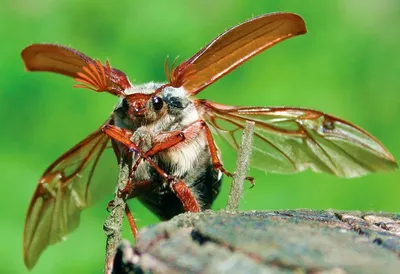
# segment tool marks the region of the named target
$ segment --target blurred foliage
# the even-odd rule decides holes
[[[26,211],[37,180],[48,165],[61,154],[95,129],[108,117],[116,101],[112,96],[71,88],[73,80],[52,74],[25,73],[20,57],[20,51],[28,44],[42,42],[59,43],[73,47],[94,58],[109,59],[112,65],[126,72],[134,82],[165,81],[163,66],[166,56],[187,58],[225,29],[253,16],[274,11],[290,11],[303,15],[310,33],[284,42],[253,59],[200,94],[200,96],[226,104],[247,105],[283,105],[307,107],[319,109],[354,122],[372,133],[386,145],[396,158],[400,159],[400,128],[398,122],[400,115],[400,34],[400,2],[395,0],[367,1],[315,1],[308,5],[300,1],[176,1],[144,1],[122,0],[117,1],[47,0],[4,0],[0,9],[1,60],[0,99],[0,112],[2,119],[0,166],[2,170],[1,258],[0,273],[27,273],[22,260],[22,233]],[[242,210],[303,208],[324,209],[331,208],[352,210],[399,211],[399,172],[372,175],[352,180],[340,179],[327,175],[308,172],[292,175],[265,174],[254,170],[250,173],[256,177],[256,187],[246,191],[241,206]],[[48,249],[31,273],[98,273],[102,272],[105,240],[102,230],[102,224],[107,214],[105,208],[111,194],[101,202],[84,212],[79,229],[65,242]],[[131,205],[140,227],[159,221],[136,201],[131,201]],[[100,172],[102,179],[112,185],[115,181],[115,159],[110,159]],[[226,178],[223,191],[213,208],[218,209],[225,206],[230,180]],[[235,154],[224,150],[224,160],[229,170],[234,170]],[[125,237],[132,238],[126,228]]]

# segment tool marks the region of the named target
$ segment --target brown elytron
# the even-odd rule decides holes
[[[362,129],[350,123],[319,111],[292,107],[239,107],[222,105],[206,100],[200,100],[192,97],[252,57],[277,43],[294,36],[306,33],[305,23],[300,16],[289,13],[274,13],[253,18],[226,31],[208,44],[192,57],[170,70],[166,65],[167,83],[151,83],[133,86],[124,73],[111,67],[107,61],[104,65],[71,48],[53,44],[32,44],[21,52],[27,70],[53,72],[74,78],[78,83],[75,87],[83,87],[98,92],[107,92],[121,98],[110,118],[98,129],[55,161],[44,173],[40,180],[29,207],[24,232],[24,259],[28,268],[33,267],[42,252],[47,246],[58,242],[77,227],[80,212],[88,206],[88,197],[92,195],[90,186],[91,178],[99,158],[111,139],[116,158],[125,157],[131,162],[131,178],[127,187],[120,192],[126,199],[136,197],[162,219],[168,219],[184,211],[199,211],[209,208],[219,192],[222,174],[231,175],[223,166],[211,132],[218,134],[236,149],[246,120],[255,121],[255,135],[252,165],[269,172],[292,173],[310,169],[316,172],[326,172],[342,177],[357,177],[371,172],[393,170],[398,166],[392,156],[379,141]],[[131,218],[132,231],[136,234],[136,226]]]

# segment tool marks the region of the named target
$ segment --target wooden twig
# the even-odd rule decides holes
[[[128,182],[129,176],[129,164],[122,158],[120,162],[119,169],[118,181],[116,189],[114,194],[113,205],[109,215],[106,220],[103,227],[105,233],[107,237],[106,244],[105,266],[104,271],[105,274],[110,274],[112,269],[113,261],[117,248],[121,241],[122,225],[123,220],[125,212],[125,200],[119,196],[119,190],[124,188]]]
[[[228,201],[226,208],[226,210],[233,211],[238,211],[240,202],[243,190],[243,186],[246,176],[249,165],[252,150],[252,146],[254,127],[254,122],[247,121],[245,127],[242,137],[241,141],[241,145],[239,149],[238,156],[236,164],[236,169],[233,178],[232,184],[230,190]]]

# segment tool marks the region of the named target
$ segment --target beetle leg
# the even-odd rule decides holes
[[[132,172],[134,173],[143,158],[150,157],[160,152],[171,148],[176,145],[178,145],[186,140],[193,138],[199,134],[202,130],[204,131],[209,148],[212,161],[213,167],[229,177],[233,177],[233,174],[225,169],[222,163],[219,158],[218,154],[218,150],[216,146],[210,130],[205,121],[201,120],[198,120],[187,126],[180,131],[173,131],[160,134],[154,137],[155,141],[150,149],[144,153],[144,157],[138,159],[133,167]],[[251,187],[255,186],[254,185],[254,178],[249,176],[248,175],[245,179],[251,183]]]
[[[133,184],[131,179],[130,178],[128,182],[125,187],[125,188],[119,191],[120,198],[128,199],[136,197],[137,195],[143,191],[145,191],[150,188],[151,184],[151,182],[149,181],[135,181],[135,183]]]
[[[125,207],[125,214],[128,220],[128,222],[130,226],[131,231],[134,238],[136,241],[137,236],[137,232],[138,232],[137,226],[134,219],[133,215],[129,208],[128,204],[126,202]]]
[[[129,193],[124,194],[125,199],[133,198],[133,197],[137,196],[139,190],[147,189],[150,185],[150,181],[142,181],[136,182],[133,186],[130,180],[127,185],[130,183]],[[132,213],[129,208],[129,207],[127,203],[125,203],[125,214],[127,218],[134,239],[136,239],[138,230]],[[114,202],[112,199],[111,201],[109,201],[107,206],[107,210],[109,213],[114,206]],[[120,190],[120,194],[124,191],[126,187],[122,190]]]
[[[115,126],[113,125],[107,124],[102,127],[102,131],[114,140],[122,144],[128,148],[129,150],[137,153],[141,155],[143,154],[142,150],[134,143],[130,140],[133,134],[132,131]]]
[[[143,159],[147,159],[153,156],[158,153],[166,150],[178,145],[183,142],[191,139],[198,135],[202,128],[202,121],[198,120],[187,126],[181,130],[169,131],[170,132],[161,133],[154,137],[153,144],[151,148],[145,152],[143,156],[136,160],[135,164],[133,166],[132,171],[133,175],[140,163]]]
[[[149,150],[145,152],[143,156],[136,160],[135,164],[133,165],[131,173],[134,174],[142,160],[147,159],[152,156],[164,150],[168,149],[181,142],[185,139],[184,135],[182,132],[178,131],[175,131],[171,132],[161,134],[166,136],[163,139],[163,141],[156,142]]]
[[[201,131],[203,127],[203,120],[198,120],[180,130],[177,130],[161,133],[157,135],[153,138],[153,143],[151,148],[144,153],[144,157],[150,157],[162,151],[164,151],[180,144],[186,141],[189,141],[197,136]]]
[[[181,201],[184,208],[185,212],[200,212],[200,206],[197,200],[192,191],[188,188],[186,184],[181,181],[173,181],[169,184],[172,190],[177,196],[180,200]]]
[[[155,169],[157,173],[170,183],[170,187],[180,200],[185,210],[185,211],[196,212],[200,212],[200,207],[198,202],[192,191],[181,181],[168,174],[159,167],[150,157],[159,152],[168,149],[181,142],[185,139],[185,132],[188,133],[196,125],[195,122],[186,128],[186,130],[169,132],[164,134],[164,142],[160,141],[155,143],[152,148],[145,153],[135,144],[130,139],[133,134],[132,132],[112,125],[107,125],[102,128],[104,132],[116,141],[121,143],[140,155],[140,157],[132,168],[131,175],[133,175],[141,160],[145,160]]]
[[[155,141],[150,149],[144,153],[144,157],[138,159],[133,167],[132,172],[134,172],[137,168],[143,158],[150,157],[160,152],[171,148],[183,142],[191,139],[196,136],[203,130],[206,136],[207,141],[209,148],[212,161],[213,167],[229,177],[233,177],[233,174],[228,171],[223,167],[222,163],[219,158],[218,154],[218,150],[213,139],[212,134],[205,121],[201,120],[198,120],[185,127],[180,131],[172,131],[160,134],[154,137]],[[245,179],[249,181],[251,185],[251,189],[254,185],[254,178],[249,176],[248,175]]]
[[[102,127],[103,132],[112,138],[116,142],[120,143],[129,149],[129,151],[137,153],[140,155],[139,160],[143,159],[143,153],[139,146],[130,140],[133,134],[132,131],[128,130],[112,125],[108,124]],[[124,188],[120,190],[119,197],[125,197],[125,199],[131,196],[132,188],[132,184],[131,179],[140,162],[141,161],[136,161],[135,165],[131,169],[130,173],[129,180]]]
[[[125,203],[125,214],[128,220],[132,234],[133,234],[134,239],[136,239],[138,230],[132,213],[131,212],[127,203]],[[114,206],[114,202],[112,199],[110,202],[109,200],[107,207],[107,211],[110,212]]]
[[[220,171],[224,174],[229,177],[233,177],[233,174],[225,169],[220,159],[219,160],[218,150],[216,146],[210,130],[205,121],[201,121],[203,122],[203,128],[205,133],[209,148],[214,168]],[[245,179],[249,181],[251,185],[251,189],[254,185],[254,178],[249,176],[248,175]]]

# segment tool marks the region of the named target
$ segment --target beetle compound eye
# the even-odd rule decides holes
[[[163,101],[160,97],[156,96],[154,96],[153,98],[152,96],[152,100],[153,108],[156,110],[160,110],[163,106]]]

